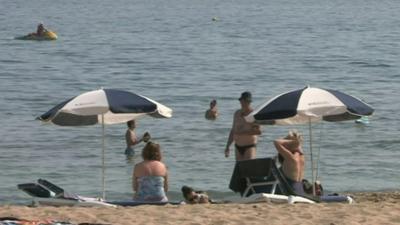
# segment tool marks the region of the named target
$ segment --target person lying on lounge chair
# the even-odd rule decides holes
[[[302,180],[304,179],[304,175],[305,161],[304,156],[301,145],[303,140],[301,134],[296,131],[289,131],[289,133],[286,137],[274,140],[274,144],[278,152],[283,158],[282,166],[281,169],[283,174],[288,182],[292,187],[295,192],[300,195],[304,194],[304,192]]]

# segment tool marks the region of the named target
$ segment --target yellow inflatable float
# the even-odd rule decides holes
[[[14,38],[16,39],[21,40],[36,40],[40,41],[49,40],[57,40],[58,37],[56,33],[50,30],[46,30],[43,34],[44,35],[40,35],[40,36],[35,33],[30,33],[30,34],[18,37]]]

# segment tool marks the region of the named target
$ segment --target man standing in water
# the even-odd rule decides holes
[[[252,96],[250,92],[243,92],[239,100],[241,105],[241,109],[237,110],[234,114],[233,122],[232,126],[227,143],[225,151],[225,157],[229,157],[231,144],[235,141],[235,151],[236,161],[251,159],[256,158],[256,147],[258,136],[262,133],[259,125],[253,123],[249,123],[245,120],[245,116],[249,115],[253,110],[250,105],[252,100]]]

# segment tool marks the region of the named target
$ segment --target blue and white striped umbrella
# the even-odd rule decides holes
[[[62,126],[81,126],[99,124],[114,124],[126,122],[144,115],[161,118],[170,118],[172,115],[172,110],[169,108],[159,103],[144,96],[121,90],[111,89],[101,89],[93,91],[87,92],[62,102],[51,109],[47,112],[38,117],[38,119],[44,122],[50,122]],[[105,120],[101,120],[103,116]]]
[[[105,133],[104,124],[111,124],[124,123],[130,120],[138,118],[142,116],[147,115],[158,118],[168,118],[172,117],[172,109],[169,108],[159,103],[144,96],[121,90],[111,89],[101,89],[93,91],[87,92],[62,102],[37,118],[38,120],[62,126],[82,126],[100,124],[102,125],[102,183],[103,199],[105,199],[105,143],[104,139]]]
[[[249,122],[253,122],[261,124],[273,124],[282,125],[301,124],[320,121],[336,121],[355,120],[365,116],[373,115],[372,114],[374,110],[370,106],[359,99],[336,90],[324,89],[309,87],[305,87],[305,88],[284,93],[275,97],[258,107],[250,114],[245,119]]]

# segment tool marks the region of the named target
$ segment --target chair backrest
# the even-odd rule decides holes
[[[258,159],[253,159],[249,160],[237,161],[232,175],[230,183],[229,188],[235,192],[240,192],[242,196],[252,179],[250,178],[263,178],[262,181],[265,182],[266,178],[271,177],[271,169],[274,162],[272,158],[260,158]],[[257,181],[252,180],[256,183]]]
[[[270,175],[271,171],[271,167],[273,163],[273,162],[272,158],[261,158],[257,159],[245,160],[236,162],[235,171],[237,168],[239,177],[243,178],[250,177],[266,177]]]
[[[38,183],[44,186],[50,190],[55,193],[56,196],[54,197],[62,197],[64,194],[64,189],[63,189],[60,187],[44,179],[38,179]]]
[[[58,186],[51,182],[44,179],[38,179],[38,183],[43,186],[55,193],[55,196],[53,197],[59,198],[70,199],[79,200],[80,198],[77,194],[68,192],[66,191],[62,188]]]
[[[38,184],[34,183],[22,183],[24,184],[19,184],[17,185],[18,189],[22,190],[23,191],[29,195],[33,197],[47,198],[52,196],[52,194],[49,190],[42,186]]]

